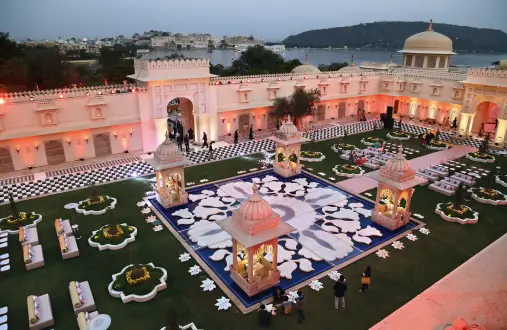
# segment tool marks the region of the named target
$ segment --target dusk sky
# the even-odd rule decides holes
[[[464,25],[475,27],[499,29],[507,32],[507,0],[488,0],[476,1],[454,0],[316,0],[264,0],[248,1],[218,0],[214,1],[196,0],[89,0],[85,1],[69,0],[2,0],[0,15],[0,31],[9,33],[13,38],[54,39],[60,36],[98,37],[115,36],[119,34],[130,36],[135,32],[141,32],[153,29],[171,32],[192,33],[210,33],[215,36],[232,35],[251,35],[269,41],[281,40],[291,34],[296,34],[307,30],[352,25],[377,21],[427,21],[431,18],[436,22]]]

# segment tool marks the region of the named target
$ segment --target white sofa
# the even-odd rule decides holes
[[[451,196],[455,194],[456,193],[456,189],[457,187],[446,183],[442,181],[438,181],[429,185],[429,189],[443,194],[447,196]]]
[[[73,258],[79,256],[79,251],[75,237],[71,236],[62,236],[64,235],[58,237],[65,237],[66,251],[60,246],[61,248],[61,253],[63,260]],[[58,239],[61,240],[61,238]]]
[[[419,169],[417,173],[416,174],[425,178],[431,181],[434,181],[440,179],[439,175],[432,171],[428,169]]]
[[[54,321],[52,311],[50,300],[48,294],[45,294],[41,296],[36,296],[38,299],[38,306],[34,307],[34,296],[27,296],[27,303],[29,323],[30,330],[35,330],[47,328],[54,325]],[[34,312],[34,308],[38,310],[39,317],[35,316]]]
[[[35,245],[39,245],[37,227],[33,227],[31,228],[25,228],[25,230],[26,236],[25,234],[26,239],[21,242],[22,245],[29,245],[27,244]]]
[[[89,283],[87,281],[81,282],[73,281],[69,283],[69,293],[71,297],[72,305],[76,316],[81,312],[91,312],[96,310],[94,299]],[[80,299],[83,298],[84,302]]]
[[[475,185],[476,181],[474,177],[460,173],[456,173],[451,176],[452,179],[458,180],[465,184],[466,185],[471,186]]]
[[[433,171],[443,177],[445,177],[449,175],[449,170],[444,167],[440,165],[431,165],[429,169]]]
[[[458,187],[461,182],[460,180],[455,179],[451,177],[448,177],[444,178],[444,179],[440,181],[443,182],[446,184],[452,185],[456,187]]]
[[[373,169],[375,170],[380,168],[381,164],[379,161],[374,158],[370,159],[362,165],[368,168]]]
[[[24,247],[23,245],[23,256],[25,264],[27,270],[30,270],[42,267],[45,265],[43,253],[41,245],[37,245],[33,246],[29,245],[25,245]]]

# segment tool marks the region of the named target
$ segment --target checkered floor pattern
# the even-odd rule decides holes
[[[136,157],[132,157],[116,159],[103,162],[89,164],[72,167],[61,169],[46,172],[46,177],[52,177],[59,176],[67,174],[82,172],[97,169],[115,166],[118,165],[133,163],[138,162],[143,160],[137,156]]]
[[[3,186],[0,195],[0,203],[6,203],[9,199],[9,193],[12,193],[15,200],[20,200],[26,198],[64,191],[88,186],[91,184],[97,184],[115,181],[131,177],[140,176],[153,173],[153,168],[142,160],[137,162],[124,165],[118,165],[105,168],[95,169],[80,173],[73,173],[55,177],[51,177],[44,180],[19,183],[11,185]]]
[[[65,170],[51,171],[45,180],[24,182],[2,185],[0,196],[0,203],[8,202],[9,193],[13,194],[15,200],[20,200],[26,198],[64,191],[88,186],[93,183],[106,183],[136,176],[141,176],[153,173],[152,167],[143,161],[135,161],[130,163],[110,161],[112,166],[105,166],[105,163],[99,163],[95,166],[89,166],[85,165]],[[313,140],[331,139],[344,134],[353,134],[382,127],[379,121],[369,121],[365,122],[358,122],[337,126],[331,126],[303,133],[306,138]],[[217,148],[213,152],[213,160],[219,160],[275,149],[274,141],[268,139],[243,142],[235,145]],[[186,157],[196,165],[210,160],[208,150],[189,152]]]
[[[451,140],[452,135],[445,131],[441,131],[439,136],[440,140],[446,142],[450,142],[454,144],[458,144],[465,145],[477,148],[482,144],[482,140],[471,137],[466,139],[462,141]],[[422,127],[410,124],[401,123],[401,129],[404,131],[415,135],[424,134],[430,129],[428,128]],[[395,128],[399,127],[397,121],[395,124]]]

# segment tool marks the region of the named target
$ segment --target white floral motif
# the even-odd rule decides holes
[[[146,220],[147,223],[152,223],[156,221],[157,219],[157,217],[153,215],[151,215],[147,217]]]
[[[288,296],[288,300],[293,303],[296,303],[296,299],[300,297],[299,296],[296,291],[290,291],[287,296]]]
[[[404,248],[404,244],[402,242],[398,241],[394,241],[391,245],[392,247],[396,249],[401,250]]]
[[[319,291],[324,288],[323,284],[319,281],[317,280],[312,281],[309,285],[310,287],[310,288],[316,291]]]
[[[387,250],[383,249],[379,249],[376,253],[377,256],[384,259],[388,257],[389,257],[389,252]]]
[[[200,182],[208,182],[208,179],[201,179]]]
[[[141,201],[137,203],[138,208],[139,207],[142,207],[146,205],[147,204],[143,201]]]
[[[229,309],[232,305],[230,302],[230,300],[222,296],[221,298],[217,299],[217,303],[214,305],[218,307],[218,310],[225,310]]]
[[[197,265],[195,265],[191,267],[188,272],[192,275],[196,275],[200,273],[201,273],[201,268]]]
[[[425,235],[426,235],[430,234],[430,230],[424,227],[423,227],[419,229],[419,233],[420,232]]]
[[[146,214],[151,213],[151,209],[147,207],[145,209],[144,207],[141,211],[142,214]]]
[[[328,275],[332,280],[337,281],[338,281],[341,275],[338,271],[334,271],[332,272]]]
[[[207,278],[206,280],[202,281],[202,285],[199,287],[203,288],[203,291],[211,291],[216,288],[215,282]]]
[[[180,261],[183,262],[189,261],[191,258],[189,253],[184,253],[180,255],[179,258]]]
[[[374,196],[370,193],[366,192],[365,192],[364,195],[370,197]]]
[[[193,182],[188,182],[187,181],[186,186],[191,186],[196,184]]]
[[[417,240],[417,236],[415,234],[411,233],[409,234],[405,237],[408,237],[406,238],[412,241],[416,241]]]
[[[323,172],[318,172],[319,175],[324,176],[327,174]]]
[[[156,233],[157,232],[163,230],[163,226],[161,225],[156,225],[158,226],[154,226],[153,229]]]

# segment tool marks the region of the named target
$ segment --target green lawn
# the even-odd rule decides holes
[[[56,330],[76,329],[77,325],[71,306],[68,284],[73,280],[90,282],[98,311],[112,316],[111,329],[160,329],[164,324],[167,310],[172,307],[176,312],[180,326],[194,321],[198,327],[207,330],[257,330],[257,313],[243,315],[236,307],[219,312],[213,304],[224,294],[218,289],[204,293],[200,286],[206,275],[190,276],[188,270],[195,262],[179,263],[178,256],[185,251],[169,231],[152,232],[151,225],[146,223],[136,204],[149,188],[149,183],[142,179],[133,179],[97,187],[100,193],[117,198],[116,216],[119,223],[125,222],[138,228],[139,232],[134,243],[119,251],[102,251],[89,247],[86,241],[90,233],[111,221],[108,215],[91,216],[75,215],[74,221],[79,224],[83,239],[79,240],[80,257],[62,261],[54,228],[54,220],[59,217],[68,218],[71,212],[62,209],[65,204],[85,199],[91,192],[86,189],[17,203],[19,211],[35,211],[43,215],[43,220],[37,227],[45,258],[46,266],[26,272],[17,236],[9,236],[9,248],[0,252],[10,252],[12,271],[8,274],[0,275],[0,306],[9,306],[9,329],[28,329],[26,297],[31,294],[39,295],[49,293],[52,304]],[[406,248],[401,251],[388,247],[391,258],[382,259],[373,254],[341,270],[348,279],[347,311],[333,312],[332,280],[323,278],[324,290],[319,293],[307,288],[306,323],[298,326],[295,316],[275,316],[271,329],[366,329],[385,317],[461,264],[507,231],[507,222],[499,208],[474,202],[466,202],[480,214],[479,224],[466,226],[445,222],[433,213],[436,203],[453,200],[423,187],[417,187],[412,204],[412,211],[424,215],[432,234],[425,236],[417,232],[418,240],[413,242],[403,238]],[[151,302],[122,304],[121,300],[109,296],[107,289],[112,274],[118,272],[126,265],[133,262],[153,263],[166,269],[168,273],[167,289],[161,292]],[[259,155],[253,155],[186,168],[186,182],[199,184],[201,179],[216,180],[237,175],[237,171],[258,168]],[[317,172],[322,171],[337,178],[331,171],[333,164],[344,163],[329,147],[337,141],[330,140],[304,145],[303,150],[322,151],[327,157],[324,163],[306,163]],[[372,283],[370,292],[359,294],[360,274],[367,263],[372,267]],[[366,133],[346,137],[345,142],[358,144],[361,137],[375,134]],[[10,211],[8,205],[0,206],[0,217],[6,217]],[[495,189],[506,192],[506,188],[495,184]],[[377,131],[378,136],[385,135],[385,131]],[[504,157],[500,163],[507,167]]]

